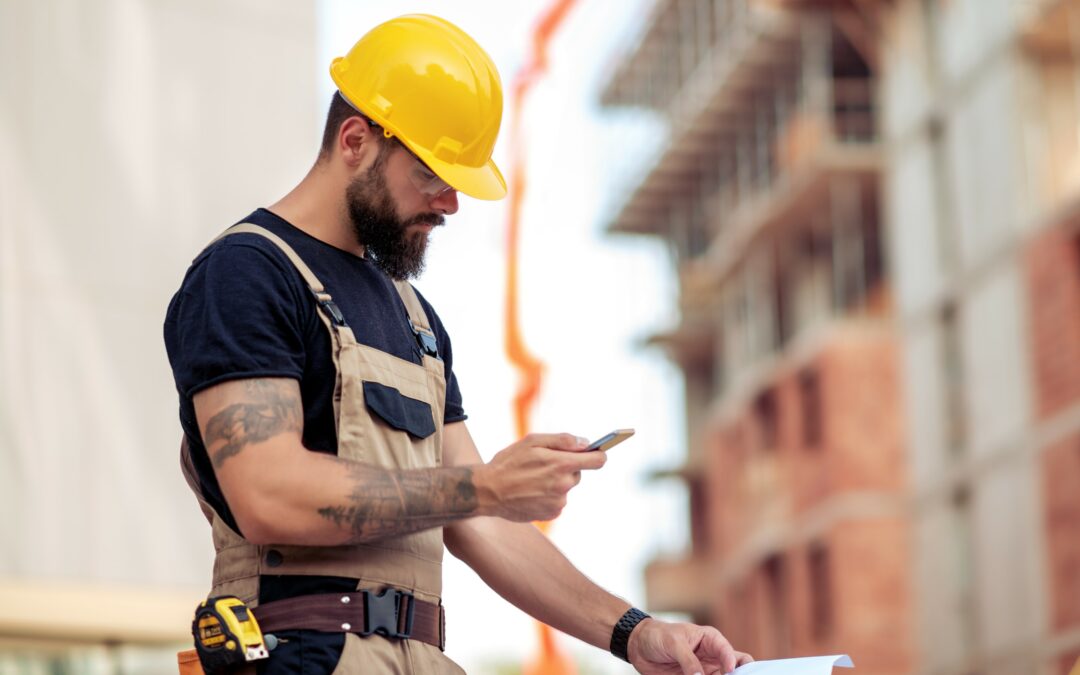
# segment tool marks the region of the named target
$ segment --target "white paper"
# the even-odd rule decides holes
[[[832,655],[786,659],[758,661],[738,667],[733,671],[733,675],[831,675],[834,666],[854,668],[853,663],[848,655]]]

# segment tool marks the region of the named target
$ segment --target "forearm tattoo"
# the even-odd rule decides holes
[[[327,506],[318,510],[320,515],[352,533],[351,543],[369,542],[390,536],[398,536],[436,527],[474,515],[478,504],[472,469],[465,467],[441,468],[410,470],[386,470],[338,459],[345,466],[355,484],[347,504]]]
[[[344,502],[317,509],[320,515],[350,533],[350,543],[368,542],[437,527],[475,514],[478,501],[472,470],[466,467],[401,470],[384,469],[334,457],[326,457],[326,461],[334,461],[349,479],[353,487]],[[246,400],[226,407],[211,418],[206,426],[204,441],[215,469],[250,445],[267,440],[278,434],[301,431],[303,426],[303,409],[296,387],[291,381],[255,379],[244,381]]]
[[[211,418],[206,426],[204,442],[208,451],[224,439],[224,444],[211,451],[211,459],[215,468],[220,468],[225,461],[241,452],[248,445],[264,441],[281,433],[298,431],[302,429],[302,405],[292,381],[256,380],[244,381],[245,392],[250,400],[229,405]]]

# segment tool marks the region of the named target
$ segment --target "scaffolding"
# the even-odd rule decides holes
[[[819,583],[813,613],[825,621],[818,637],[828,640],[830,548],[824,542],[834,526],[820,520],[807,547],[800,543],[785,469],[780,462],[781,406],[789,406],[790,395],[781,392],[780,373],[795,368],[794,386],[805,428],[801,442],[810,451],[823,444],[821,377],[803,345],[831,321],[878,321],[891,312],[882,247],[879,187],[882,161],[877,118],[876,59],[869,36],[877,16],[849,2],[811,3],[742,0],[658,1],[634,52],[624,60],[600,98],[604,104],[649,110],[667,122],[668,139],[617,192],[610,232],[663,236],[680,276],[680,324],[652,339],[678,361],[686,376],[688,453],[685,464],[674,471],[688,486],[691,515],[691,549],[682,558],[654,560],[645,571],[649,607],[690,613],[697,621],[719,622],[722,605],[758,606],[757,620],[770,624],[768,654],[788,654],[794,644],[785,608],[794,551],[806,548],[806,567]],[[730,497],[717,498],[716,476],[723,474]],[[825,464],[818,453],[815,471]]]
[[[879,313],[887,303],[880,292],[883,268],[877,210],[880,155],[875,117],[875,79],[865,52],[835,18],[849,14],[785,9],[778,4],[738,0],[682,1],[658,2],[637,50],[624,62],[601,97],[606,105],[645,107],[665,116],[672,130],[670,141],[619,194],[624,195],[610,228],[612,232],[664,235],[682,276],[682,306],[685,330],[696,335],[714,333],[719,345],[718,386],[721,391],[756,361],[776,353],[795,335],[827,317],[871,304]],[[657,339],[670,344],[686,342],[668,334]]]

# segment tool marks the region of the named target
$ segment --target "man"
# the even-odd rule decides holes
[[[216,555],[212,596],[234,595],[247,602],[276,644],[258,670],[267,673],[453,673],[461,670],[442,653],[441,560],[444,545],[503,596],[539,620],[627,659],[642,673],[723,673],[748,660],[712,628],[655,621],[588,581],[529,522],[557,517],[582,471],[603,467],[604,452],[582,452],[585,442],[568,434],[533,434],[483,462],[465,425],[449,338],[433,309],[405,280],[420,274],[429,232],[458,210],[458,191],[487,200],[505,196],[505,183],[491,157],[501,118],[501,86],[493,62],[471,38],[444,19],[415,15],[388,21],[367,34],[330,69],[339,90],[332,102],[317,163],[298,186],[269,209],[260,209],[209,246],[193,263],[168,310],[164,334],[180,397],[185,472],[213,526]]]

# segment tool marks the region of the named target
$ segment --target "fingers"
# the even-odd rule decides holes
[[[603,452],[580,452],[588,446],[588,440],[571,434],[563,433],[561,434],[530,434],[522,441],[532,447],[549,449],[563,452],[564,456],[559,458],[570,463],[563,466],[572,467],[572,471],[593,470],[601,468],[607,462],[607,455]]]
[[[587,441],[570,434],[537,434],[528,435],[500,451],[483,468],[484,494],[489,496],[491,504],[484,507],[490,513],[516,522],[549,520],[557,516],[567,504],[567,494],[582,481],[582,471],[598,469],[606,463],[606,454],[602,452],[578,452],[588,446]]]
[[[669,623],[650,618],[632,634],[629,646],[629,653],[633,663],[639,672],[662,673],[674,673],[676,662],[682,675],[704,675],[729,674],[739,666],[753,662],[749,654],[735,651],[725,637],[713,627],[681,623]]]
[[[739,655],[748,656],[748,655],[736,652],[726,638],[717,630],[711,627],[706,627],[699,646],[699,652],[704,656],[710,656],[710,660],[719,661],[723,673],[729,673],[742,663],[739,659]]]
[[[579,453],[568,457],[576,471],[585,470],[595,470],[604,466],[607,460],[607,454],[603,452],[590,452],[586,453]]]
[[[582,450],[588,446],[588,440],[568,433],[554,434],[544,434],[537,433],[530,434],[524,439],[527,444],[534,447],[542,447],[555,450],[572,451],[578,451]]]
[[[675,656],[681,668],[684,675],[701,675],[705,672],[700,662],[689,645],[684,640],[677,640],[675,644]]]

